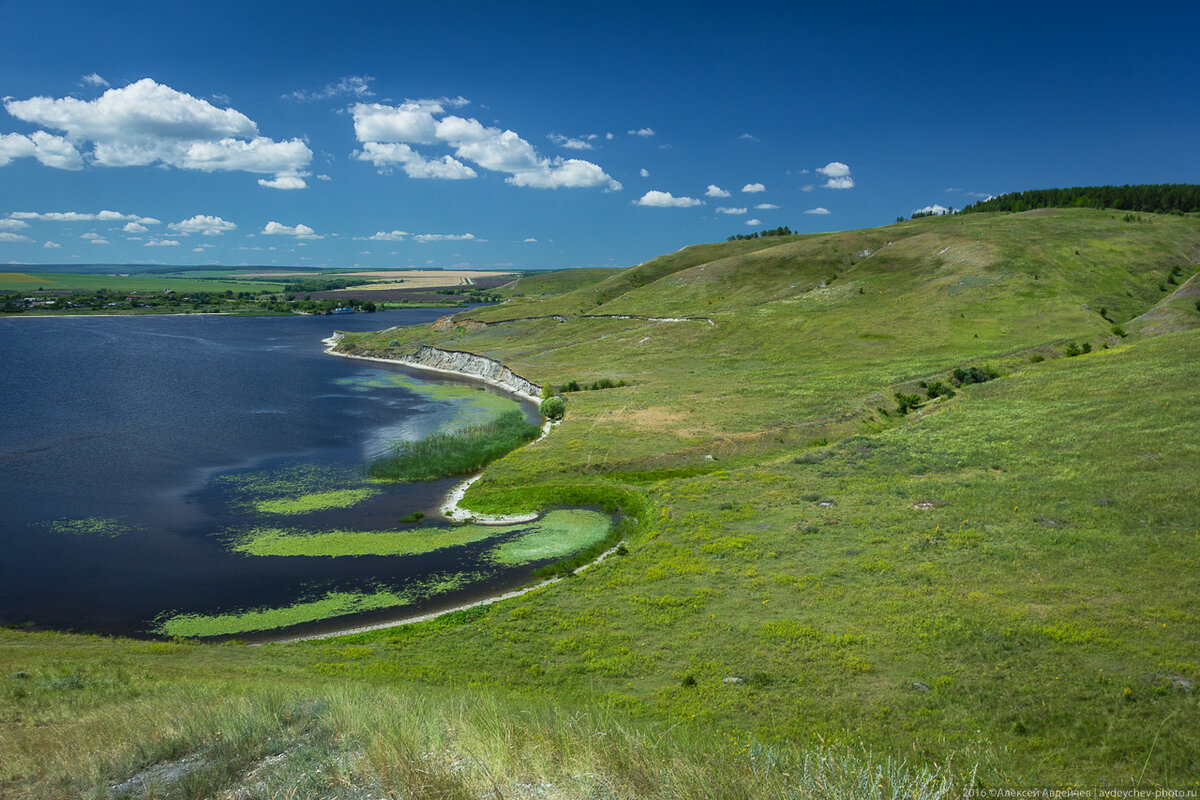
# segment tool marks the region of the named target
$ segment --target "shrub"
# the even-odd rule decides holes
[[[1045,360],[1044,356],[1040,354],[1034,354],[1029,358],[1030,363],[1039,363]]]
[[[1068,357],[1075,357],[1080,355],[1083,351],[1076,343],[1072,342],[1066,345],[1064,353]]]
[[[1117,336],[1123,338],[1127,336],[1125,329],[1119,325],[1113,325],[1111,329],[1112,333]]]
[[[558,392],[561,393],[581,391],[581,385],[575,380],[571,380],[566,383],[558,387]]]
[[[902,414],[906,414],[920,405],[921,401],[921,396],[914,394],[904,394],[897,391],[895,398],[898,405],[898,412]]]
[[[973,366],[964,368],[960,367],[954,369],[951,380],[955,386],[960,386],[986,382],[999,377],[999,373],[992,365],[986,365],[982,368]]]
[[[560,396],[552,396],[543,400],[539,406],[539,410],[542,415],[550,419],[555,420],[562,419],[565,413],[566,404],[564,399]]]
[[[937,380],[925,386],[927,395],[930,399],[934,399],[940,396],[950,398],[955,396],[955,391],[940,380]]]

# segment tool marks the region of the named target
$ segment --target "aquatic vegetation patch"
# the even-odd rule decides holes
[[[489,573],[477,570],[433,575],[398,592],[381,588],[372,592],[354,591],[331,591],[316,599],[301,601],[288,606],[258,609],[220,614],[177,614],[161,620],[151,631],[160,635],[174,637],[208,637],[271,630],[347,615],[409,605],[445,593],[455,591],[490,577]]]
[[[470,524],[444,528],[428,526],[391,531],[368,531],[334,530],[314,532],[283,528],[258,528],[240,535],[231,547],[235,551],[256,556],[310,556],[417,555],[520,532],[524,536],[539,536],[546,540],[572,542],[581,538],[574,532],[582,528],[601,530],[598,539],[608,530],[609,518],[602,513],[584,510],[556,510],[548,513],[535,522],[500,526]],[[592,541],[590,532],[584,546]],[[568,547],[566,554],[574,551]]]
[[[587,510],[567,510],[547,514],[541,525],[532,528],[523,534],[494,548],[488,555],[493,561],[506,565],[520,565],[549,559],[564,558],[604,539],[613,523],[608,516],[599,512]]]
[[[93,537],[114,538],[130,533],[133,529],[115,518],[91,517],[84,518],[66,518],[48,521],[40,524],[57,533],[67,534],[84,537]]]
[[[243,535],[231,549],[255,556],[322,556],[327,557],[377,555],[415,555],[466,544],[496,535],[504,529],[473,525],[446,528],[425,527],[400,531],[370,531],[332,530],[317,532],[278,528],[257,528]]]
[[[251,503],[254,509],[261,513],[272,514],[295,515],[336,508],[347,508],[358,504],[380,493],[378,489],[366,488],[354,488],[310,493],[292,497],[258,500]]]
[[[362,486],[362,470],[351,467],[311,463],[294,463],[279,468],[249,471],[233,471],[213,476],[211,484],[231,494],[235,501],[248,504],[256,504],[262,500],[276,498],[295,498],[300,496],[340,491],[349,486]]]
[[[537,438],[540,433],[539,426],[528,422],[521,411],[514,408],[485,423],[436,433],[416,441],[394,443],[391,453],[373,461],[368,470],[370,477],[381,480],[402,481],[431,480],[449,476],[469,474],[518,447]]]
[[[465,416],[472,416],[471,411],[477,411],[477,416],[487,417],[500,414],[517,406],[515,401],[478,386],[424,380],[406,374],[381,370],[368,370],[338,379],[334,382],[347,391],[366,392],[376,389],[400,388],[433,400],[447,402],[468,403],[472,408]]]
[[[334,591],[314,600],[299,602],[288,606],[212,615],[194,614],[180,614],[165,619],[153,628],[154,633],[174,637],[207,637],[275,629],[343,615],[406,605],[412,602],[412,597],[384,590],[371,593]]]

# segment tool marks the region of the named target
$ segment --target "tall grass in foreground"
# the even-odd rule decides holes
[[[440,432],[416,441],[395,443],[391,453],[372,462],[368,469],[370,477],[382,480],[403,481],[430,480],[474,472],[519,446],[536,439],[540,432],[538,425],[528,422],[520,410],[510,410],[489,422],[448,432]]]
[[[30,726],[23,737],[3,737],[9,762],[3,796],[45,800],[62,797],[125,800],[155,798],[323,798],[343,800],[370,798],[508,798],[646,800],[809,798],[816,800],[938,800],[960,795],[972,776],[885,759],[848,747],[801,750],[766,746],[741,735],[718,735],[678,726],[640,725],[604,707],[568,709],[540,701],[467,691],[455,692],[426,687],[410,690],[360,686],[313,692],[295,686],[259,690],[234,699],[200,687],[90,709],[85,720],[59,728],[65,737]]]

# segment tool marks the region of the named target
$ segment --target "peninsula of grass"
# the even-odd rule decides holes
[[[238,537],[231,549],[253,556],[298,556],[329,557],[375,555],[380,556],[417,555],[497,537],[503,537],[519,531],[524,533],[517,542],[530,541],[519,552],[534,556],[523,560],[499,559],[500,563],[524,563],[545,558],[563,557],[604,537],[612,523],[608,516],[596,511],[577,509],[551,511],[535,522],[509,525],[490,525],[468,524],[451,527],[422,527],[391,531],[366,531],[336,530],[313,532],[275,528],[258,528]],[[531,546],[535,542],[542,543],[537,547]]]
[[[519,536],[496,547],[489,553],[489,557],[498,563],[506,565],[518,565],[553,559],[561,559],[587,548],[605,539],[612,526],[611,520],[604,514],[587,510],[554,511],[546,515],[539,525],[531,526]]]
[[[537,438],[540,433],[540,427],[528,421],[520,410],[509,410],[489,422],[446,432],[440,432],[416,441],[396,443],[389,454],[372,462],[368,471],[371,478],[388,481],[408,481],[429,480],[472,473],[520,446]]]

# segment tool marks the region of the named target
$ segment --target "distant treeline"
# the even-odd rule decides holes
[[[1043,208],[1109,208],[1127,211],[1180,214],[1200,211],[1200,185],[1186,184],[1161,184],[1157,185],[1136,185],[1085,187],[1033,190],[1005,194],[966,206],[960,213],[1003,211],[1020,212]]]
[[[766,237],[792,235],[794,233],[788,226],[781,226],[777,228],[766,230],[749,234],[736,234],[728,237],[727,241],[749,240]]]

